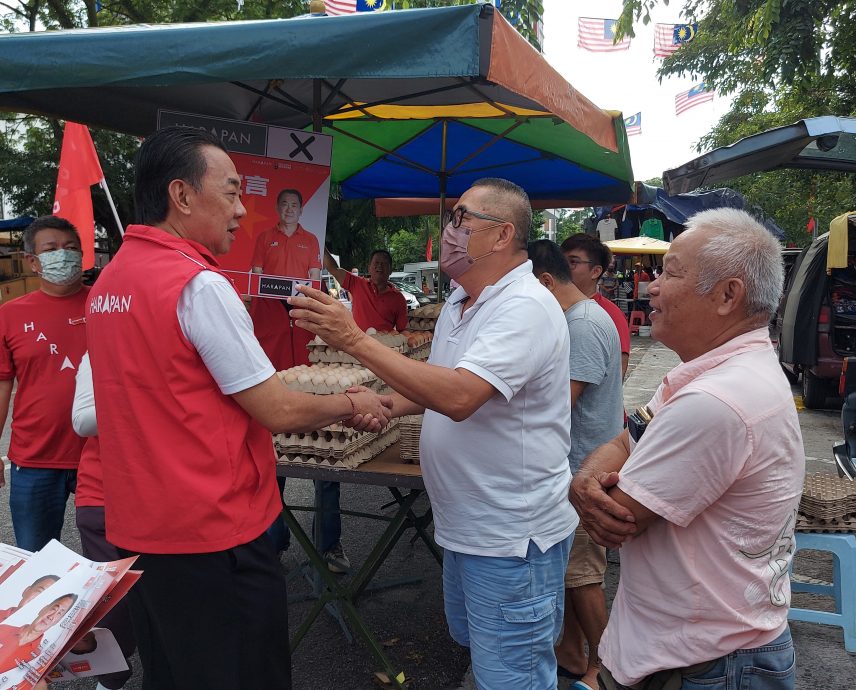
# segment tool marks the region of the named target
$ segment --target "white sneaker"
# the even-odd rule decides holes
[[[337,574],[343,574],[349,572],[351,564],[343,549],[341,542],[337,542],[327,551],[322,554],[322,556],[326,562],[330,571]]]

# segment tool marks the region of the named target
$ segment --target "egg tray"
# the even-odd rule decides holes
[[[410,316],[413,318],[422,319],[432,319],[436,320],[439,316],[445,303],[439,303],[437,304],[430,304],[419,307],[410,312]]]
[[[308,448],[306,453],[286,454],[279,456],[278,463],[285,464],[296,464],[313,465],[341,469],[352,469],[376,457],[384,450],[399,440],[399,426],[386,428],[380,435],[370,434],[375,437],[370,443],[352,453],[339,458],[335,457],[325,457],[311,453]]]
[[[856,482],[830,474],[814,473],[806,476],[800,506],[800,512],[815,518],[826,520],[843,516],[856,512]]]
[[[349,354],[326,345],[314,345],[310,344],[308,358],[311,363],[334,363],[353,364],[362,366],[358,360]],[[393,347],[389,347],[390,350],[401,353],[405,353],[407,349],[406,344]]]
[[[318,457],[341,459],[356,452],[375,441],[378,435],[373,432],[359,432],[352,429],[333,430],[328,427],[324,429],[306,434],[279,434],[274,437],[274,444],[278,454],[291,455],[312,455]],[[398,427],[398,420],[394,418],[381,434]]]
[[[411,349],[406,354],[406,356],[414,360],[423,361],[427,360],[430,355],[432,343],[430,341],[421,345]]]
[[[798,515],[795,530],[801,532],[844,533],[856,533],[856,512],[827,520],[821,519],[806,515],[801,512]]]
[[[434,331],[437,320],[436,318],[418,318],[411,316],[408,323],[408,330],[415,331]]]
[[[344,393],[350,386],[338,384],[314,383],[310,381],[303,382],[295,381],[288,382],[284,379],[287,373],[306,374],[310,376],[319,375],[325,378],[340,372],[352,377],[358,377],[362,379],[354,382],[349,385],[359,385],[376,390],[382,384],[371,371],[360,365],[343,368],[328,368],[323,365],[317,366],[312,366],[305,368],[296,367],[278,372],[277,375],[285,386],[293,391],[320,394]]]
[[[400,418],[400,458],[405,462],[415,464],[419,464],[419,444],[422,426],[423,415],[408,415]]]

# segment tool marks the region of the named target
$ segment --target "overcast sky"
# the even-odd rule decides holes
[[[609,53],[595,53],[577,47],[577,18],[582,17],[618,19],[622,4],[621,0],[544,0],[544,50],[547,60],[576,88],[601,108],[622,111],[626,117],[642,111],[642,134],[629,138],[634,175],[638,181],[661,175],[663,170],[675,167],[697,156],[694,146],[729,109],[730,99],[716,96],[713,101],[695,106],[679,116],[675,116],[675,95],[689,89],[700,81],[673,77],[658,83],[656,71],[663,59],[653,57],[654,23],[682,23],[686,20],[680,16],[681,0],[674,0],[667,6],[661,3],[652,11],[652,21],[647,27],[638,22],[629,50]]]

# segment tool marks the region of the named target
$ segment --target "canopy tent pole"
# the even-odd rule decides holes
[[[443,220],[445,212],[445,208],[447,187],[447,138],[448,122],[444,119],[442,123],[441,150],[441,158],[440,169],[438,177],[439,181],[439,215],[440,241],[437,254],[438,258],[438,267],[441,267],[442,257],[442,250],[443,244],[442,240],[444,229]],[[441,268],[438,272],[437,299],[437,304],[441,303],[442,299],[443,280],[444,274]]]
[[[113,216],[116,222],[121,239],[124,237],[124,229],[116,209],[113,199],[106,182],[106,178],[102,178],[98,183],[105,193],[107,200]]]

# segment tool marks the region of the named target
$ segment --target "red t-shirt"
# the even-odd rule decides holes
[[[650,282],[650,277],[648,273],[644,271],[640,273],[634,272],[634,299],[638,299],[638,287],[640,282]]]
[[[321,255],[317,237],[298,225],[296,231],[289,237],[276,226],[264,231],[256,237],[251,267],[262,267],[262,273],[297,278],[308,278],[310,269],[321,269]]]
[[[630,352],[630,332],[627,318],[622,310],[606,297],[596,292],[592,298],[607,312],[613,321],[617,329],[619,336],[621,352],[629,356]]]
[[[353,317],[357,325],[364,331],[371,327],[379,331],[406,330],[408,323],[406,300],[396,287],[388,282],[388,288],[384,293],[379,293],[371,281],[348,273],[342,286],[351,293],[351,297]]]
[[[31,662],[38,654],[43,635],[39,636],[34,640],[24,644],[19,644],[18,636],[25,626],[18,627],[0,624],[0,673],[9,671],[17,666],[18,661]]]
[[[63,469],[73,469],[77,467],[84,440],[76,435],[70,422],[77,367],[86,349],[85,309],[89,288],[84,286],[74,295],[63,297],[50,296],[40,290],[0,305],[0,380],[18,379],[12,414],[12,435],[8,454],[11,461],[21,466]]]

